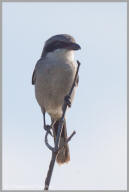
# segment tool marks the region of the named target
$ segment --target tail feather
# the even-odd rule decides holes
[[[67,139],[67,132],[66,125],[66,121],[64,121],[63,127],[60,140],[59,147],[63,147],[58,153],[56,159],[56,160],[58,164],[62,164],[67,162],[70,161],[70,157],[69,148],[68,144],[64,146],[65,143]],[[53,129],[54,137],[54,141],[55,141],[57,133],[59,122],[60,121],[56,121],[54,125],[54,131]]]

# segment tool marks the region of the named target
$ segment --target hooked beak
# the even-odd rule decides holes
[[[75,43],[70,43],[69,47],[67,47],[71,50],[80,50],[81,48],[79,44]]]

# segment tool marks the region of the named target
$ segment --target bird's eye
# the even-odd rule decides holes
[[[64,48],[68,46],[68,44],[64,42],[57,41],[54,43],[54,47],[57,48]]]
[[[64,48],[68,46],[67,43],[59,41],[56,41],[52,43],[47,46],[46,45],[45,51],[47,52],[51,52],[57,49],[59,49]]]
[[[55,47],[60,46],[60,42],[57,41],[57,43],[56,41],[54,45],[57,46]]]

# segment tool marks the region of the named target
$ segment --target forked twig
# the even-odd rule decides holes
[[[67,139],[63,146],[58,149],[58,151],[65,147],[67,144],[76,133],[74,130],[73,132]]]
[[[63,113],[61,119],[59,121],[58,129],[55,143],[55,147],[54,148],[48,143],[48,139],[47,138],[50,133],[49,134],[49,130],[47,131],[46,132],[45,139],[45,143],[48,148],[52,151],[52,155],[48,171],[47,176],[45,181],[45,185],[44,190],[48,190],[49,189],[49,185],[51,180],[53,170],[56,158],[56,156],[59,150],[63,148],[71,139],[75,134],[76,132],[74,131],[67,140],[65,144],[60,149],[59,146],[60,138],[61,134],[65,115],[67,107],[68,107],[68,105],[64,100],[63,109]],[[71,97],[72,92],[75,86],[77,78],[80,65],[80,63],[81,62],[77,61],[78,67],[77,65],[77,70],[75,76],[72,86],[68,94],[69,97]]]

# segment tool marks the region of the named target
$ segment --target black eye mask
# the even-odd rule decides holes
[[[57,49],[62,49],[68,47],[69,44],[68,43],[61,41],[63,42],[58,41],[56,41],[52,43],[45,47],[45,52],[48,53],[46,52],[51,52]]]

